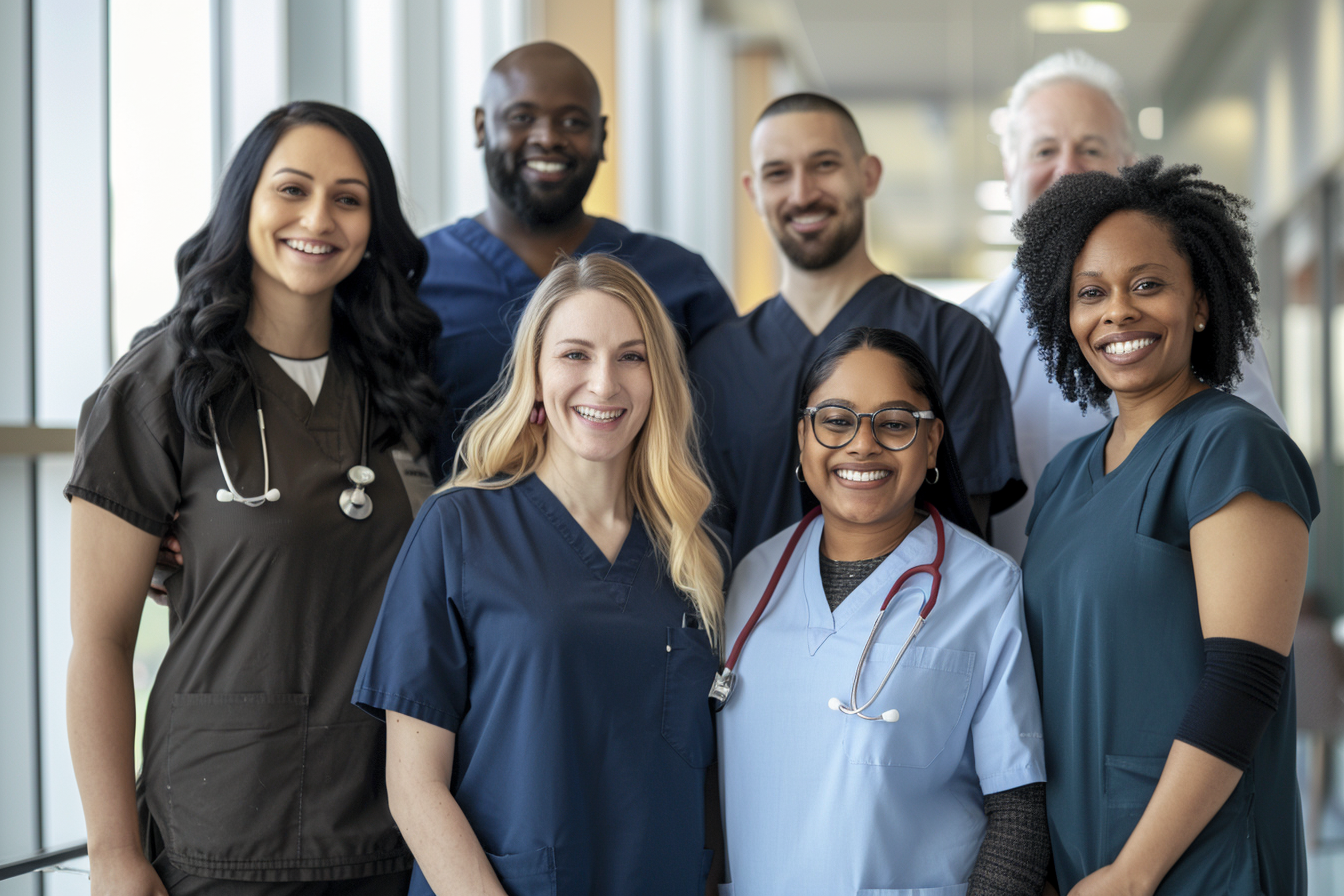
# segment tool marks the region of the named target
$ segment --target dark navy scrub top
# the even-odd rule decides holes
[[[457,442],[455,431],[471,404],[480,399],[497,380],[521,310],[541,280],[517,254],[476,220],[464,218],[423,238],[430,260],[418,293],[421,300],[438,314],[442,323],[435,378],[448,404],[438,440],[436,471],[442,476],[450,469]],[[616,221],[598,217],[588,235],[573,254],[576,258],[595,252],[608,253],[624,262],[645,279],[666,308],[686,347],[691,346],[718,323],[737,315],[731,300],[702,257],[671,241],[649,234],[633,232]]]
[[[798,456],[796,429],[802,380],[809,368],[835,337],[855,326],[885,327],[902,332],[918,343],[938,373],[951,434],[969,495],[991,495],[994,511],[1010,507],[1025,491],[1018,469],[1009,389],[993,336],[978,318],[891,275],[879,275],[860,288],[820,334],[814,336],[781,295],[772,298],[740,318],[721,325],[691,350],[688,361],[701,403],[705,463],[716,488],[716,521],[731,532],[732,561],[736,564],[757,546],[804,515],[803,488],[794,475]]]
[[[1104,449],[1111,427],[1071,443],[1048,465],[1037,488],[1023,567],[1027,625],[1042,696],[1049,824],[1060,893],[1067,893],[1083,876],[1114,861],[1148,803],[1203,669],[1204,655],[1189,537],[1190,529],[1245,491],[1288,505],[1309,525],[1319,509],[1312,473],[1297,446],[1269,417],[1237,398],[1212,388],[1186,399],[1152,425],[1120,466],[1104,474]],[[1236,790],[1161,883],[1160,894],[1305,894],[1303,826],[1295,774],[1295,692],[1291,663],[1278,708]]]
[[[682,626],[690,605],[674,587],[637,516],[613,565],[548,488],[535,475],[503,490],[457,489],[427,500],[397,560],[356,687],[354,702],[377,714],[390,709],[457,733],[450,788],[509,894],[693,896],[703,893],[710,852],[704,848],[705,778],[716,751],[707,695],[718,663],[704,630]],[[410,893],[432,892],[417,866]]]

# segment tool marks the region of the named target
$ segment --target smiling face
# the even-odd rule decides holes
[[[1208,321],[1208,300],[1195,288],[1188,260],[1174,247],[1168,227],[1139,211],[1119,211],[1105,218],[1091,233],[1073,265],[1070,298],[1070,327],[1086,361],[1120,402],[1158,394],[1184,397],[1199,384],[1191,369],[1191,348],[1197,332]]]
[[[255,296],[263,301],[296,297],[330,299],[335,287],[352,272],[364,256],[371,229],[370,195],[366,171],[352,143],[335,131],[322,125],[299,125],[282,135],[266,160],[251,199],[248,230],[248,246],[254,263],[252,277]]]
[[[1116,174],[1122,166],[1132,163],[1133,157],[1125,142],[1124,123],[1119,110],[1105,93],[1093,87],[1071,81],[1060,81],[1043,86],[1030,95],[1018,112],[1013,131],[1015,144],[1004,158],[1004,169],[1014,217],[1018,216],[1062,175],[1095,170]]]
[[[856,135],[846,132],[847,124],[833,113],[818,111],[780,113],[763,118],[756,126],[751,139],[752,173],[744,178],[744,185],[781,251],[793,266],[805,270],[820,270],[836,264],[861,245],[864,229],[864,202],[876,191],[881,171],[877,158],[861,153]]]
[[[489,75],[476,119],[478,145],[484,148],[487,175],[492,192],[522,221],[530,226],[552,224],[579,210],[603,157],[605,120],[600,113],[600,96],[591,73],[570,53],[538,45]]]
[[[586,290],[564,299],[555,306],[545,327],[538,366],[538,396],[544,404],[548,429],[546,465],[582,462],[625,464],[650,409],[653,388],[645,338],[634,312],[623,301],[601,292]]]
[[[890,451],[875,441],[868,417],[864,417],[849,444],[837,449],[825,448],[813,434],[813,424],[805,418],[797,426],[802,470],[808,486],[818,499],[830,530],[846,527],[877,531],[890,528],[904,533],[913,517],[915,497],[928,471],[935,467],[944,425],[941,420],[921,421],[913,441],[904,450]],[[861,347],[842,358],[831,375],[807,397],[808,407],[841,406],[863,414],[890,408],[927,411],[930,402],[912,386],[905,364],[886,352]],[[817,427],[825,426],[824,411],[818,411]]]

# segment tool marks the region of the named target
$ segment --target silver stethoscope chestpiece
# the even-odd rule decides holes
[[[352,519],[361,520],[366,518],[372,513],[372,498],[365,491],[365,487],[375,480],[375,473],[365,465],[360,464],[352,467],[348,472],[347,477],[355,486],[346,489],[340,494],[339,504],[342,512]]]

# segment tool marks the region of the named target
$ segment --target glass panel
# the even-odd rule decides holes
[[[1283,408],[1290,432],[1314,467],[1320,465],[1324,455],[1324,380],[1325,372],[1322,339],[1323,322],[1319,296],[1321,269],[1321,249],[1319,237],[1319,212],[1315,203],[1310,203],[1287,220],[1283,233],[1283,258],[1285,297],[1282,326],[1283,346]]]
[[[212,159],[210,4],[136,0],[111,0],[109,7],[109,162],[112,197],[111,232],[113,354],[123,354],[135,333],[170,310],[178,297],[174,260],[177,249],[206,219],[211,201]]]

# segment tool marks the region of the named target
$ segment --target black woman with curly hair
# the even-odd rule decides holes
[[[1243,199],[1198,177],[1199,169],[1151,158],[1114,176],[1092,172],[1061,178],[1021,218],[1018,265],[1024,276],[1027,310],[1047,369],[1067,399],[1102,409],[1113,394],[1118,411],[1110,425],[1065,447],[1046,469],[1035,500],[1023,564],[1028,627],[1042,693],[1050,831],[1060,893],[1305,894],[1304,844],[1294,765],[1294,686],[1290,651],[1306,574],[1308,528],[1319,509],[1312,473],[1300,450],[1266,415],[1228,393],[1257,327],[1256,279]]]
[[[440,399],[428,372],[439,321],[414,295],[426,265],[426,252],[401,214],[392,166],[372,127],[343,108],[310,102],[287,105],[267,115],[245,139],[225,174],[210,218],[178,251],[179,299],[175,308],[120,359],[82,412],[72,480],[72,649],[68,701],[71,752],[86,817],[94,894],[208,894],[392,896],[406,892],[412,858],[387,810],[381,726],[348,702],[390,570],[418,507],[432,486],[424,458],[439,413]],[[172,526],[187,562],[166,584],[171,640],[147,701],[140,775],[133,766],[135,711],[131,657],[159,542]]]

